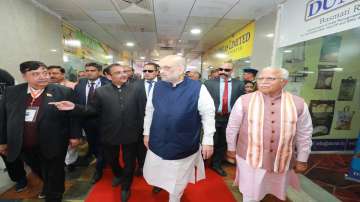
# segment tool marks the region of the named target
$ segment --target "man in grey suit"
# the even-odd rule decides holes
[[[243,82],[239,80],[231,78],[233,70],[233,66],[231,62],[226,62],[218,69],[220,78],[208,80],[204,83],[211,95],[214,101],[216,113],[215,120],[216,118],[216,132],[214,136],[214,153],[212,161],[212,169],[220,175],[225,177],[227,174],[222,168],[221,164],[224,158],[227,149],[226,134],[226,129],[229,116],[231,109],[238,97],[244,94]]]

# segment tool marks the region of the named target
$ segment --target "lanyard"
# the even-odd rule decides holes
[[[37,90],[33,90],[31,87],[30,90],[30,94],[32,98],[32,100],[30,104],[32,106],[35,101],[41,94],[44,90],[45,89]]]

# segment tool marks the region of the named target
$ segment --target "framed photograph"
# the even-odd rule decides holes
[[[309,109],[312,119],[314,131],[313,129],[313,135],[314,137],[328,135],[330,132],[334,114],[335,100],[311,100],[309,107]]]
[[[352,101],[354,96],[356,85],[357,79],[353,79],[352,77],[348,77],[347,79],[342,79],[341,82],[338,98],[339,101]]]
[[[342,36],[331,35],[323,37],[320,58],[319,62],[326,62],[335,63],[338,61],[338,57],[341,44]]]
[[[335,65],[318,65],[318,78],[315,87],[315,89],[332,89],[332,83],[334,75],[335,69],[338,67]]]
[[[351,124],[353,116],[355,113],[355,111],[351,111],[351,107],[346,105],[342,111],[337,111],[336,116],[337,118],[336,125],[335,129],[340,130],[351,130]]]

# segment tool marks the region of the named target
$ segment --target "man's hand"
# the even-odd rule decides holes
[[[69,145],[72,149],[73,148],[77,147],[80,143],[80,139],[74,138],[73,138],[69,140]]]
[[[203,159],[208,159],[212,156],[213,152],[213,146],[211,145],[203,145],[202,147],[202,151]]]
[[[227,156],[230,158],[235,159],[236,157],[236,152],[234,151],[227,151]]]
[[[149,149],[148,143],[149,141],[149,136],[148,135],[144,135],[144,139],[142,140],[144,140],[144,144],[147,149]]]
[[[304,173],[308,167],[308,166],[307,162],[303,162],[297,161],[295,163],[294,169],[295,173]]]
[[[7,154],[7,144],[0,144],[0,155],[2,155],[6,156]]]
[[[52,105],[53,105],[59,109],[59,110],[64,111],[69,111],[74,109],[75,108],[75,104],[69,101],[60,101],[58,102],[50,102],[47,104]]]

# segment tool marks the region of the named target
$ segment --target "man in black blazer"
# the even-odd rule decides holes
[[[127,201],[130,195],[130,188],[132,183],[135,166],[136,153],[139,136],[143,129],[143,122],[145,110],[146,97],[143,92],[143,83],[141,80],[129,82],[125,67],[118,64],[111,64],[109,70],[112,84],[101,87],[96,89],[94,99],[92,99],[87,107],[66,101],[53,103],[61,110],[73,110],[72,115],[91,116],[97,116],[100,133],[100,140],[103,145],[106,162],[110,163],[115,177],[113,181],[117,179],[121,179],[121,201]],[[119,166],[119,158],[120,144],[122,147],[122,152],[125,165],[123,169]]]
[[[81,132],[76,120],[70,117],[69,113],[61,111],[47,103],[63,100],[73,100],[73,93],[71,89],[58,85],[48,84],[49,76],[45,64],[37,61],[29,61],[20,64],[20,70],[27,83],[21,84],[7,88],[0,104],[0,154],[7,155],[7,160],[11,162],[16,160],[20,156],[44,182],[43,193],[46,197],[46,201],[57,202],[62,200],[62,195],[64,191],[64,182],[65,178],[64,163],[66,153],[68,145],[75,146],[79,143],[79,139]]]
[[[75,91],[76,103],[82,105],[86,106],[92,98],[94,94],[96,89],[109,83],[110,82],[106,78],[101,76],[102,68],[101,64],[93,63],[86,63],[85,68],[87,78],[80,79],[74,90]],[[103,173],[103,169],[105,165],[102,148],[100,143],[99,136],[99,126],[97,122],[98,120],[92,117],[81,119],[81,125],[86,135],[89,148],[88,154],[86,156],[87,159],[90,160],[92,155],[94,155],[96,159],[96,168],[90,183],[95,183],[101,179]],[[119,184],[119,182],[116,183]]]
[[[159,73],[159,65],[155,63],[148,63],[144,65],[143,69],[143,73],[144,79],[141,80],[143,84],[141,86],[143,94],[146,98],[153,92],[153,88],[158,79],[157,77]],[[137,152],[137,158],[138,168],[136,172],[134,173],[138,176],[142,176],[143,172],[143,168],[145,160],[146,154],[146,150],[147,150],[144,144],[143,139],[144,139],[143,132],[142,131],[140,135],[139,136]],[[146,106],[146,102],[144,102],[144,109]],[[143,123],[140,124],[143,125]]]
[[[215,120],[216,118],[216,132],[214,136],[214,153],[212,161],[212,169],[222,176],[227,176],[226,172],[223,170],[221,165],[225,155],[227,149],[226,134],[226,129],[229,116],[231,109],[238,97],[244,94],[243,82],[239,80],[230,78],[233,71],[233,67],[232,63],[223,63],[222,67],[218,68],[220,78],[208,80],[204,83],[211,95],[214,101],[216,113]]]

